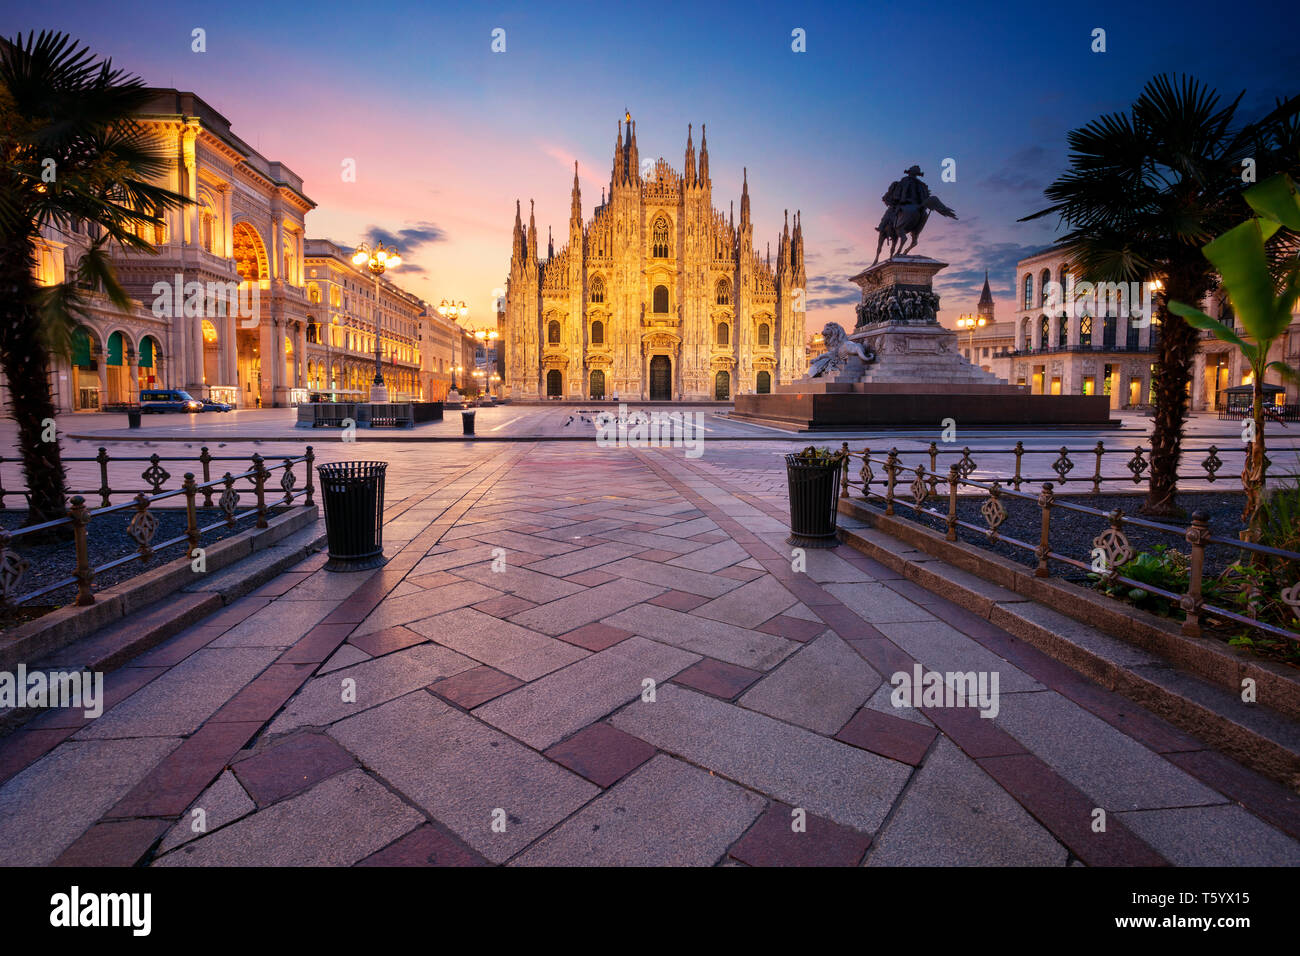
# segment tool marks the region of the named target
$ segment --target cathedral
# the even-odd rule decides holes
[[[636,125],[629,113],[618,125],[609,190],[585,223],[575,162],[567,243],[557,250],[549,234],[542,259],[532,207],[525,229],[518,200],[504,310],[499,317],[506,395],[515,400],[726,401],[741,393],[764,393],[805,374],[804,241],[798,212],[791,231],[788,214],[777,244],[776,260],[755,250],[746,175],[740,201],[739,221],[714,209],[706,134],[702,126],[698,167],[689,127],[682,174],[661,158],[652,164],[639,158]]]

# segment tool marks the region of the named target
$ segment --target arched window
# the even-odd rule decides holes
[[[594,345],[600,345],[604,344],[604,329],[603,322],[599,321],[594,321],[591,326],[591,343]]]
[[[311,303],[321,303],[321,292],[318,284],[314,282],[308,284],[308,298]]]
[[[758,328],[758,346],[768,346],[771,344],[770,339],[770,326],[766,323],[761,323]]]
[[[669,310],[669,296],[667,286],[660,285],[655,287],[653,294],[653,302],[652,304],[653,312],[657,314],[666,314]]]
[[[670,257],[669,232],[670,227],[668,219],[661,215],[655,222],[653,226],[652,243],[652,257],[657,258],[666,258]]]
[[[1046,314],[1040,316],[1040,333],[1039,338],[1040,348],[1045,350],[1051,347],[1050,336],[1050,319]]]
[[[552,320],[548,322],[547,331],[547,340],[548,344],[560,344],[561,338],[561,332],[560,323],[556,320]]]
[[[602,277],[596,276],[591,283],[590,302],[595,303],[604,303],[605,299],[605,287]]]
[[[1023,308],[1030,309],[1033,307],[1033,277],[1032,273],[1028,273],[1024,276],[1023,287]]]
[[[731,301],[731,291],[730,284],[726,278],[723,278],[718,281],[716,288],[716,304],[721,305],[729,305]]]
[[[1048,285],[1051,280],[1051,274],[1050,269],[1044,269],[1041,274],[1040,279],[1040,302],[1046,303],[1048,296]]]
[[[759,394],[769,394],[771,390],[771,377],[769,372],[765,371],[760,371],[757,375],[756,392]]]
[[[726,401],[730,399],[729,374],[727,371],[717,371],[715,378],[715,400],[722,401]]]
[[[729,326],[725,323],[719,323],[717,327],[716,344],[720,346],[725,346],[729,345]]]

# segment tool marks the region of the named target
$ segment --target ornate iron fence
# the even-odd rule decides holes
[[[107,488],[107,457],[102,447],[100,457],[80,461],[101,461],[104,488],[90,493],[101,495],[104,505],[97,509],[88,508],[83,491],[72,495],[68,517],[8,531],[0,529],[0,608],[13,608],[76,585],[76,605],[94,604],[93,583],[97,575],[133,561],[148,563],[155,553],[184,542],[187,556],[199,548],[204,535],[219,529],[233,528],[241,521],[254,517],[256,528],[267,528],[270,509],[290,505],[301,498],[304,506],[314,505],[314,451],[310,445],[302,456],[284,457],[270,466],[259,453],[247,458],[209,455],[205,447],[200,458],[204,481],[197,480],[194,472],[186,472],[180,488],[164,491],[161,486],[171,477],[161,465],[162,461],[192,461],[196,459],[123,457],[112,461],[150,462],[141,477],[152,485],[155,493],[136,492],[130,501],[112,505],[109,497],[125,493]],[[75,572],[24,594],[18,590],[31,563],[17,550],[20,542],[59,533],[64,528],[70,529],[76,555]],[[128,515],[126,533],[136,544],[135,552],[92,567],[89,556],[89,529],[110,517]],[[157,543],[153,541],[159,525],[155,509],[178,510],[181,496],[187,521],[185,533]],[[228,471],[218,479],[210,479],[209,468],[213,461],[250,461],[250,467],[236,474]],[[221,519],[201,527],[199,523],[199,507],[212,508],[214,492]],[[299,490],[294,465],[306,464],[306,484]],[[270,483],[276,471],[280,471],[278,500],[268,501],[268,494],[277,495]],[[253,505],[240,511],[241,492],[252,493]],[[169,509],[163,503],[175,500],[177,508]]]
[[[969,449],[963,449],[960,460],[950,465],[944,478],[922,465],[905,465],[897,449],[892,447],[885,458],[873,457],[869,448],[853,453],[845,442],[841,453],[849,459],[842,473],[840,498],[849,498],[851,489],[860,488],[864,499],[882,501],[885,515],[893,516],[897,506],[945,523],[947,540],[956,541],[959,528],[1035,555],[1034,576],[1050,577],[1052,561],[1095,575],[1109,587],[1124,585],[1164,598],[1181,608],[1185,615],[1181,632],[1192,637],[1202,635],[1202,621],[1206,616],[1300,643],[1300,579],[1276,595],[1292,613],[1286,628],[1204,601],[1205,548],[1212,545],[1236,548],[1251,560],[1280,559],[1300,570],[1300,554],[1210,533],[1205,513],[1195,511],[1189,526],[1183,527],[1126,515],[1122,510],[1103,511],[1060,497],[1057,484],[1066,482],[1073,466],[1064,447],[1053,466],[1059,482],[1043,481],[1037,493],[1020,492],[1021,483],[1039,484],[1040,479],[1021,476],[1021,458],[1017,456],[1015,477],[1005,480],[979,481],[968,476],[977,469]],[[1123,575],[1120,569],[1136,556],[1124,528],[1143,528],[1188,544],[1188,589],[1181,594]],[[1052,550],[1050,540],[1053,510],[1064,510],[1105,520],[1107,527],[1091,541],[1088,561]],[[1003,534],[1000,529],[1008,517],[1004,499],[1018,499],[1034,503],[1041,512],[1040,538],[1036,544]],[[980,510],[983,526],[958,517],[958,501],[964,488],[967,498],[984,495]],[[1091,476],[1079,480],[1091,483],[1093,492],[1100,492],[1102,444],[1097,442],[1098,465]],[[1246,610],[1255,613],[1264,595],[1246,593]],[[926,506],[929,501],[947,497],[947,512]],[[1135,484],[1146,469],[1130,466]],[[1222,463],[1211,467],[1201,462],[1211,479]],[[861,462],[854,478],[854,461]],[[1218,459],[1213,445],[1209,456]],[[946,495],[937,490],[942,482]]]

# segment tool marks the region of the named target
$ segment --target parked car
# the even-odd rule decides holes
[[[169,412],[190,413],[202,412],[204,408],[203,402],[199,401],[183,390],[168,389],[170,390],[141,390],[140,395],[140,408],[143,413],[165,413]]]
[[[205,398],[201,400],[202,402],[202,412],[229,412],[233,410],[233,406],[229,404],[212,400],[213,399]]]

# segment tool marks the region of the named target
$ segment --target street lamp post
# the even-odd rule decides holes
[[[382,374],[381,291],[380,278],[387,268],[399,266],[402,261],[395,248],[386,248],[380,242],[371,250],[364,241],[357,249],[352,260],[357,266],[366,265],[374,278],[375,298],[375,374],[372,385],[370,398],[371,404],[388,402],[388,394]]]
[[[970,353],[970,360],[973,365],[976,358],[973,339],[975,329],[979,327],[984,327],[987,323],[986,317],[980,316],[966,315],[959,317],[956,321],[956,326],[960,329],[969,329],[968,346]]]

